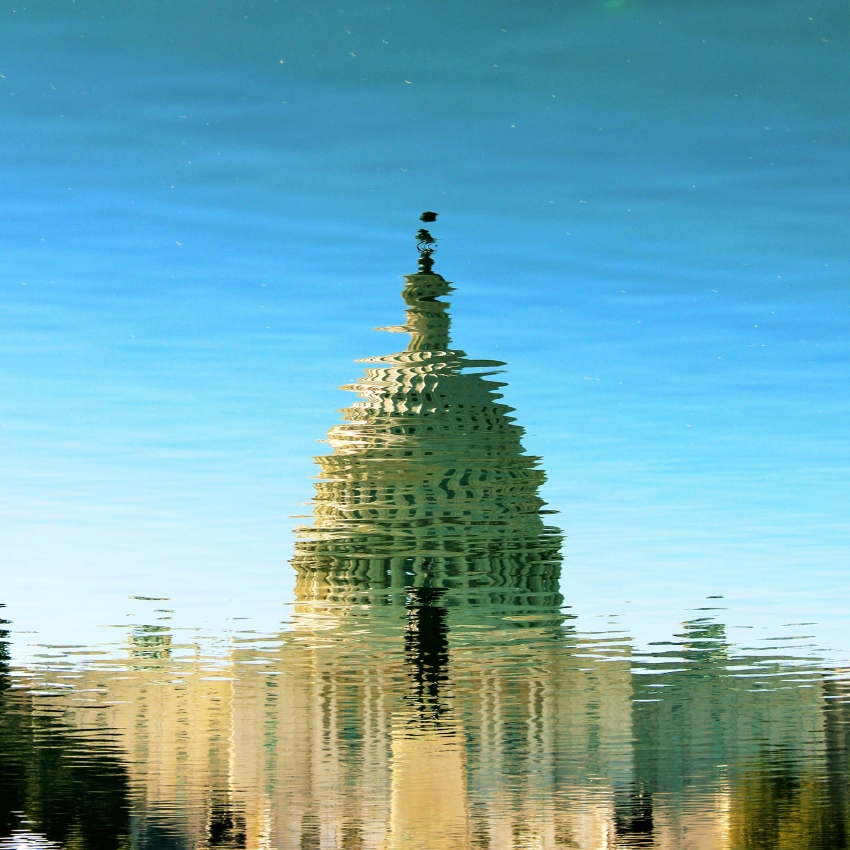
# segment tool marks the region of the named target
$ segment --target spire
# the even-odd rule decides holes
[[[418,274],[428,275],[432,274],[433,262],[432,256],[437,247],[436,241],[427,229],[421,228],[416,234],[416,246],[420,253],[418,263]],[[420,220],[426,223],[430,223],[436,221],[438,213],[431,211],[426,211],[420,216]]]

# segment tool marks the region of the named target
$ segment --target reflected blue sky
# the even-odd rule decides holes
[[[4,599],[14,622],[58,641],[122,614],[127,595],[169,596],[190,625],[238,616],[276,622],[291,591],[291,529],[311,492],[312,454],[347,399],[334,388],[357,376],[356,358],[395,350],[395,341],[370,330],[401,319],[400,275],[415,270],[412,236],[423,208],[439,210],[437,270],[459,287],[452,299],[456,344],[473,356],[507,360],[507,396],[550,475],[545,493],[565,534],[564,596],[584,614],[620,613],[649,640],[719,593],[744,624],[772,629],[793,619],[815,620],[822,645],[846,650],[848,423],[848,190],[850,186],[848,18],[841,2],[687,4],[667,2],[480,3],[68,2],[0,3],[3,227],[0,233],[0,498]]]

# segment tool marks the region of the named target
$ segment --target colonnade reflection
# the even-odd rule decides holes
[[[122,800],[113,848],[212,847],[336,850],[440,850],[538,848],[713,850],[788,848],[822,850],[846,847],[850,817],[847,786],[850,718],[846,678],[816,662],[735,649],[717,620],[696,618],[650,656],[637,653],[624,633],[578,631],[561,594],[561,535],[545,522],[540,459],[527,455],[492,370],[503,364],[469,359],[449,342],[448,283],[436,274],[409,275],[405,291],[407,350],[368,361],[364,378],[350,387],[360,395],[327,437],[333,453],[320,457],[312,524],[298,528],[293,564],[297,575],[294,614],[280,635],[241,634],[216,658],[157,622],[135,628],[123,663],[81,665],[72,659],[39,671],[19,671],[19,680],[38,695],[69,681],[74,687],[45,696],[16,696],[17,714],[47,718],[102,755],[105,735]],[[34,813],[25,828],[72,847],[73,829],[51,834]]]

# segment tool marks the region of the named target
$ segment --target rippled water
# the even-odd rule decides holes
[[[438,274],[409,275],[403,293],[407,309],[408,349],[369,360],[364,378],[346,388],[360,395],[327,437],[333,452],[320,457],[311,524],[297,528],[295,601],[286,623],[274,634],[234,629],[223,640],[171,628],[167,600],[139,599],[138,621],[126,626],[127,638],[108,648],[54,647],[28,668],[4,666],[1,735],[4,846],[130,847],[423,848],[503,847],[834,848],[845,846],[850,820],[850,669],[824,665],[798,634],[754,647],[731,637],[716,598],[690,617],[676,634],[643,650],[610,619],[591,632],[582,627],[560,589],[562,534],[544,523],[540,459],[524,453],[518,426],[493,377],[500,361],[474,360],[450,345],[447,282]]]
[[[415,4],[389,2],[45,0],[37,5],[0,4],[1,186],[0,327],[0,848],[322,848],[840,850],[850,844],[850,533],[850,333],[848,202],[850,195],[850,22],[844,2],[613,0]],[[424,209],[438,210],[436,274],[414,274],[413,234]]]

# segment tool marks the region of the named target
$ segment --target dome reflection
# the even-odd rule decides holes
[[[407,324],[390,330],[409,332],[411,342],[405,351],[369,360],[364,379],[344,388],[357,392],[362,399],[343,411],[343,423],[331,428],[327,440],[334,452],[317,458],[321,471],[316,485],[313,526],[299,528],[293,564],[298,572],[298,600],[344,599],[407,588],[440,588],[447,591],[446,604],[494,603],[499,599],[557,606],[561,539],[557,530],[542,523],[543,502],[537,491],[545,479],[538,458],[525,454],[521,441],[523,433],[498,391],[503,384],[491,378],[500,361],[470,360],[462,351],[450,348],[448,304],[438,299],[453,289],[440,275],[410,275],[402,293],[407,306]]]

